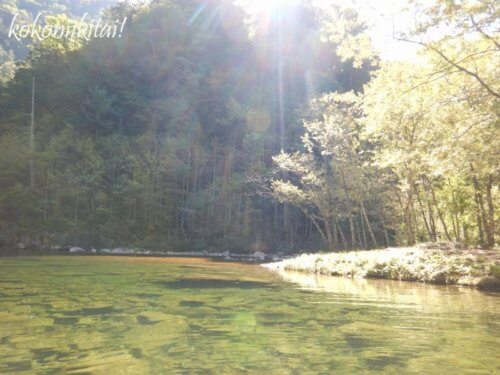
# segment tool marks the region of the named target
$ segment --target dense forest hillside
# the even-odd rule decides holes
[[[128,17],[127,27],[122,38],[68,41],[55,39],[35,43],[13,78],[6,82],[0,94],[0,238],[3,244],[107,246],[127,245],[166,250],[225,249],[243,251],[288,251],[326,246],[331,249],[370,248],[421,241],[453,240],[493,247],[495,240],[498,200],[498,65],[498,42],[486,26],[491,22],[490,8],[459,9],[421,8],[430,14],[429,30],[443,19],[471,29],[424,47],[425,64],[380,62],[370,47],[370,41],[355,10],[334,6],[325,10],[308,1],[298,2],[254,20],[233,1],[157,0],[141,6],[120,4],[107,12],[110,18]],[[97,1],[88,6],[66,4],[65,12],[75,15],[107,5]],[[37,9],[26,6],[24,10],[34,15]],[[463,23],[473,14],[474,25]]]

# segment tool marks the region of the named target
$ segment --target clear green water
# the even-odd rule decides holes
[[[498,356],[500,345],[499,312],[499,296],[468,289],[386,281],[357,281],[335,278],[324,279],[294,274],[278,275],[257,266],[221,263],[192,259],[162,259],[160,264],[154,259],[111,257],[46,257],[42,258],[0,258],[0,373],[153,374],[325,374],[404,373],[433,374],[500,373]]]

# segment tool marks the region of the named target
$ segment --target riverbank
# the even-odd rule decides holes
[[[209,258],[217,260],[252,263],[275,262],[285,259],[285,254],[268,254],[258,251],[251,253],[238,253],[226,251],[185,251],[181,252],[173,251],[154,251],[150,250],[124,247],[97,249],[94,248],[88,249],[76,246],[54,246],[50,248],[0,248],[0,257],[8,257],[50,255],[76,255],[99,256],[115,256],[152,257],[159,258],[163,257],[168,258],[176,257],[197,258]]]
[[[419,245],[414,247],[402,248],[390,248],[382,250],[356,251],[341,253],[309,254],[303,254],[294,258],[263,265],[270,269],[280,269],[325,275],[358,278],[366,278],[387,279],[407,281],[416,281],[428,283],[454,285],[471,286],[480,288],[500,290],[500,255],[498,250],[464,249],[456,248],[450,245],[440,246]]]

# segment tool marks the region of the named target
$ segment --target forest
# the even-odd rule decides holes
[[[28,1],[1,1],[0,16],[0,245],[50,248],[55,245],[97,247],[126,246],[159,250],[216,250],[278,252],[326,249],[333,251],[412,245],[421,242],[453,242],[493,249],[498,237],[498,224],[500,56],[497,1],[409,1],[422,17],[408,31],[393,36],[419,48],[418,61],[385,61],[372,46],[368,28],[355,8],[337,4],[325,7],[312,0],[295,1],[264,17],[253,17],[239,1],[153,0],[139,4],[105,1],[73,2],[51,1],[45,23],[73,25],[83,13],[102,14],[109,20],[128,18],[123,37],[106,39],[54,38],[18,43],[7,37],[11,15],[18,11],[33,20],[38,8]]]

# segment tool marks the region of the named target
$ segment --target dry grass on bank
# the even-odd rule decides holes
[[[383,250],[357,251],[338,253],[316,254],[304,254],[294,258],[275,263],[264,265],[269,268],[278,268],[286,270],[356,278],[371,278],[426,282],[440,284],[451,284],[493,289],[500,289],[500,250],[463,249],[450,244],[432,245],[423,245],[406,248],[388,248]]]

